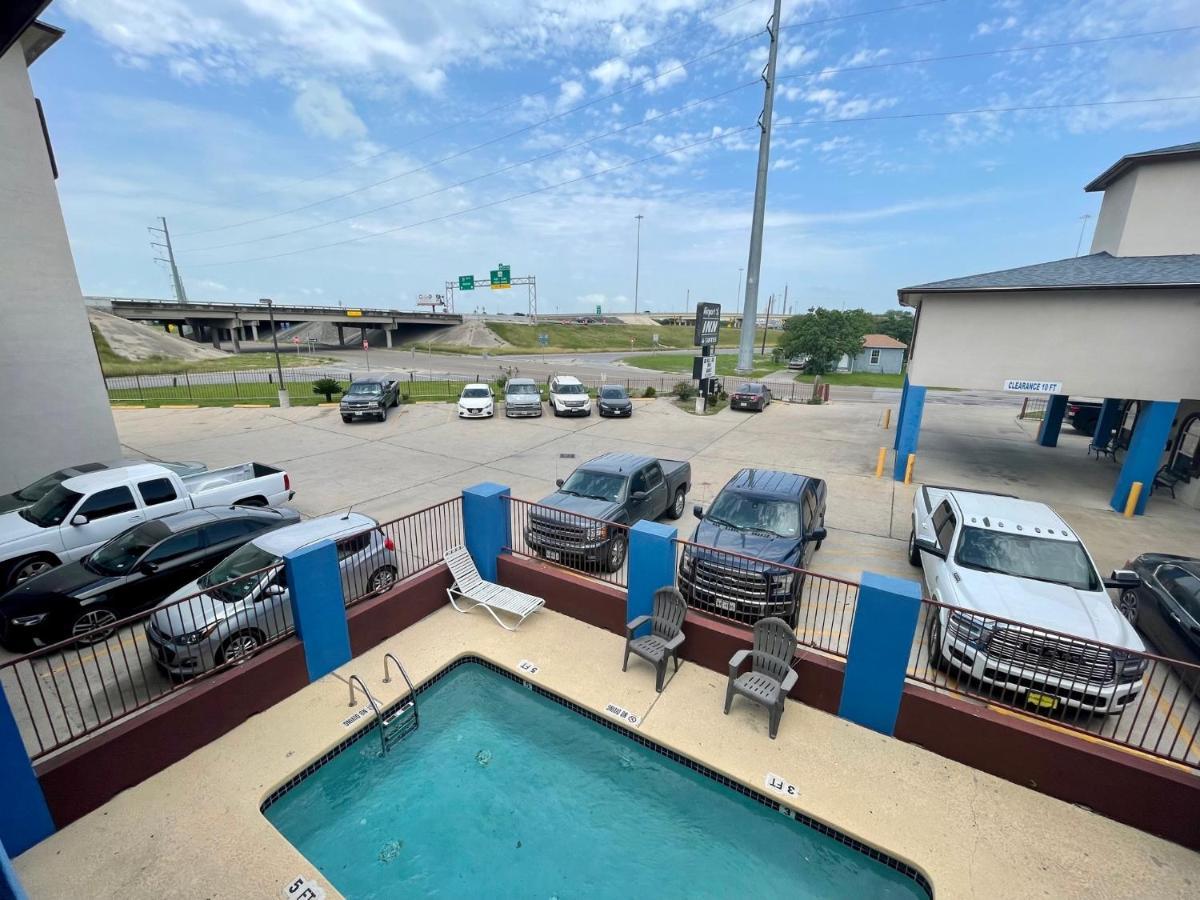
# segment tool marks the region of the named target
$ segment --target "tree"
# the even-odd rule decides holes
[[[862,350],[865,335],[874,325],[873,317],[861,309],[849,310],[834,310],[812,307],[807,314],[791,317],[785,322],[784,333],[779,345],[787,359],[798,356],[807,358],[805,371],[815,374],[824,374],[833,369],[843,354],[852,357]]]
[[[312,389],[314,394],[324,395],[326,402],[331,402],[333,393],[342,393],[343,390],[340,384],[336,379],[325,377],[313,382]]]
[[[884,313],[876,315],[873,327],[876,333],[884,334],[902,342],[907,345],[911,345],[914,328],[914,316],[912,312],[905,310],[889,310]]]

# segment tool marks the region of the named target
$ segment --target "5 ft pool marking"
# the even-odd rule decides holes
[[[518,669],[524,673],[533,676],[537,675],[540,670],[538,665],[531,661],[522,659],[518,664]]]
[[[326,894],[322,887],[317,883],[302,876],[282,888],[282,896],[287,900],[325,900]]]
[[[611,715],[635,727],[639,726],[641,720],[639,716],[615,704],[609,703],[604,710]]]

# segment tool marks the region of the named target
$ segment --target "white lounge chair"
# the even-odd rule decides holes
[[[544,599],[484,580],[479,573],[474,561],[465,547],[460,545],[446,551],[443,557],[454,578],[454,584],[447,591],[452,607],[461,612],[467,612],[478,606],[485,608],[501,626],[514,632],[527,617],[545,605]],[[509,626],[497,614],[497,610],[517,617],[516,625]],[[460,606],[455,597],[466,602]]]

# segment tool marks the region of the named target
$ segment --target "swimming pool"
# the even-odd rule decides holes
[[[627,897],[634,892],[667,897],[722,897],[751,892],[782,896],[904,898],[930,896],[923,877],[909,867],[816,823],[805,824],[779,813],[777,803],[586,713],[479,661],[459,661],[421,693],[420,728],[383,758],[373,727],[274,793],[264,804],[265,817],[350,900],[404,896],[562,898]]]

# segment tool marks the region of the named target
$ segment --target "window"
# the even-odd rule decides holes
[[[107,575],[119,575],[130,570],[146,551],[170,535],[169,529],[158,520],[154,520],[135,527],[110,540],[85,559],[84,563],[85,568]]]
[[[740,494],[722,490],[706,515],[706,521],[744,531],[757,532],[788,538],[794,538],[800,535],[800,524],[801,505],[795,500],[778,500]]]
[[[371,539],[369,531],[346,538],[342,539],[337,542],[337,552],[339,561],[344,560],[367,549]]]
[[[1183,611],[1196,622],[1200,624],[1200,578],[1178,566],[1163,566],[1156,572],[1156,577]]]
[[[630,492],[646,491],[649,489],[647,483],[646,470],[640,470],[632,477]]]
[[[644,470],[646,477],[646,482],[650,490],[658,487],[663,483],[664,479],[661,469],[658,465],[651,465]]]
[[[202,546],[201,529],[193,528],[172,537],[155,547],[146,558],[146,561],[159,563],[177,558],[186,554],[199,550]]]
[[[624,488],[624,478],[616,474],[589,471],[584,469],[577,469],[567,480],[560,489],[563,493],[613,502],[618,501]]]
[[[817,526],[816,517],[816,500],[812,491],[806,491],[803,496],[803,523],[805,534],[810,533]]]
[[[956,518],[947,501],[943,501],[935,511],[932,517],[932,523],[936,536],[937,542],[941,548],[949,553],[956,523]]]
[[[132,493],[128,487],[121,486],[97,492],[84,502],[77,514],[85,515],[92,520],[110,516],[137,509]]]
[[[983,529],[969,526],[964,529],[956,557],[957,564],[973,569],[1069,586],[1084,591],[1102,591],[1102,583],[1079,541],[1051,539]]]
[[[218,522],[205,526],[201,530],[206,543],[210,546],[218,545],[227,541],[250,536],[260,532],[265,527],[265,523],[252,519],[233,519]]]
[[[875,365],[879,364],[881,353],[880,349],[871,349],[869,356],[869,365]]]
[[[151,506],[177,499],[177,494],[170,479],[160,478],[140,483],[138,487],[142,498],[146,506]]]

